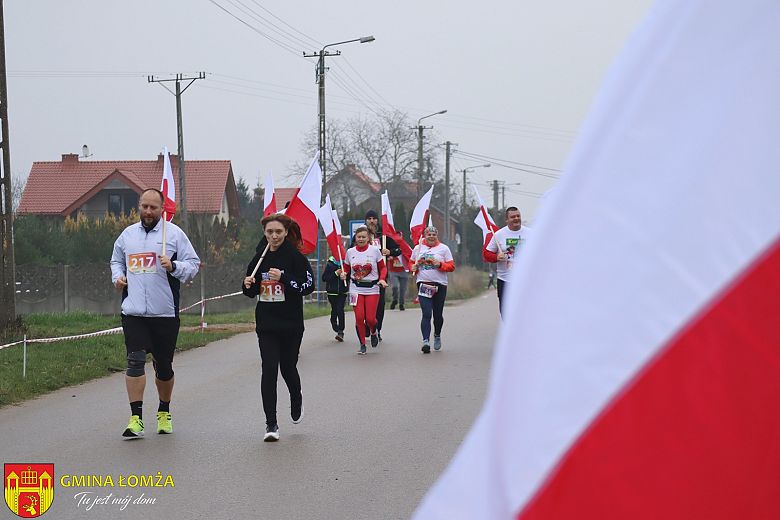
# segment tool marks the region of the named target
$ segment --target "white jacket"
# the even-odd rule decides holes
[[[162,230],[163,222],[161,218],[156,227],[147,233],[140,222],[127,227],[120,235],[114,245],[111,261],[112,284],[121,276],[126,276],[128,284],[122,294],[122,313],[126,315],[149,317],[173,317],[179,315],[180,284],[190,282],[199,271],[200,260],[186,235],[177,225],[167,222],[166,254],[172,261],[175,268],[170,274],[160,265],[159,257],[162,253]]]

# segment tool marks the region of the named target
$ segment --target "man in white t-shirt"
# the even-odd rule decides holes
[[[524,247],[524,243],[528,236],[529,229],[522,225],[521,213],[517,207],[512,206],[506,209],[505,218],[507,225],[496,232],[493,238],[483,250],[483,261],[497,264],[497,293],[501,313],[503,309],[502,300],[505,285],[508,280],[515,261],[520,250]]]

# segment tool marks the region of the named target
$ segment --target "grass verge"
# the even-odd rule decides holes
[[[27,346],[27,375],[23,377],[23,346],[19,345],[0,350],[0,407],[29,399],[69,385],[73,385],[126,370],[126,354],[122,333],[91,338],[50,343],[32,343]],[[18,322],[15,329],[0,337],[0,345],[23,339],[24,333],[30,338],[45,338],[80,334],[113,328],[120,325],[119,317],[82,312],[33,314]],[[203,332],[187,328],[200,326],[200,315],[182,315],[181,323],[182,327],[177,340],[177,351],[189,350],[254,328],[254,308],[249,308],[245,311],[233,313],[207,315],[208,328]],[[308,305],[304,307],[305,318],[309,318],[329,314],[329,309],[327,305]]]

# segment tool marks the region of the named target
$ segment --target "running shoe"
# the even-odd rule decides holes
[[[372,348],[376,348],[378,345],[380,340],[379,339],[378,333],[376,334],[372,334],[370,337],[371,344]]]
[[[278,425],[276,423],[266,426],[266,432],[264,436],[264,442],[274,442],[279,440],[279,432]]]
[[[344,340],[344,332],[342,331],[338,331],[335,337],[336,340],[340,342],[343,342]]]
[[[381,342],[383,341],[383,339],[381,335],[381,333],[382,332],[378,331],[377,332],[378,341]]]
[[[366,345],[361,343],[359,351],[357,353],[360,355],[365,355],[366,353]]]
[[[402,311],[406,310],[405,309],[405,307],[403,303],[402,302],[399,306],[399,310]]]
[[[431,353],[430,352],[430,345],[428,340],[424,340],[421,351],[425,354]]]
[[[130,419],[126,429],[123,433],[123,437],[127,440],[143,437],[144,433],[144,426],[143,422],[138,415],[132,415]]]
[[[297,424],[301,422],[304,416],[304,407],[301,401],[297,406],[294,402],[291,406],[291,416],[293,424]]]
[[[393,300],[390,306],[390,309],[393,310],[395,309],[398,303],[398,301],[397,300]]]
[[[440,350],[442,346],[441,337],[439,336],[434,336],[434,346],[433,344],[434,350],[438,351]]]
[[[157,434],[171,434],[173,430],[171,413],[169,412],[157,411]]]

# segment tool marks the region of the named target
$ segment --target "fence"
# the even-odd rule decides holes
[[[80,310],[104,314],[120,314],[121,297],[112,284],[110,268],[107,263],[71,266],[65,265],[48,266],[32,265],[17,265],[16,270],[16,314],[63,312]],[[240,291],[246,268],[246,264],[222,264],[224,265],[202,266],[198,275],[191,283],[182,285],[180,299],[182,308],[198,301]],[[209,312],[235,312],[254,306],[254,301],[247,298],[236,297],[232,298],[216,298],[208,303]],[[191,310],[200,314],[200,307]],[[315,294],[309,301],[321,295]]]

